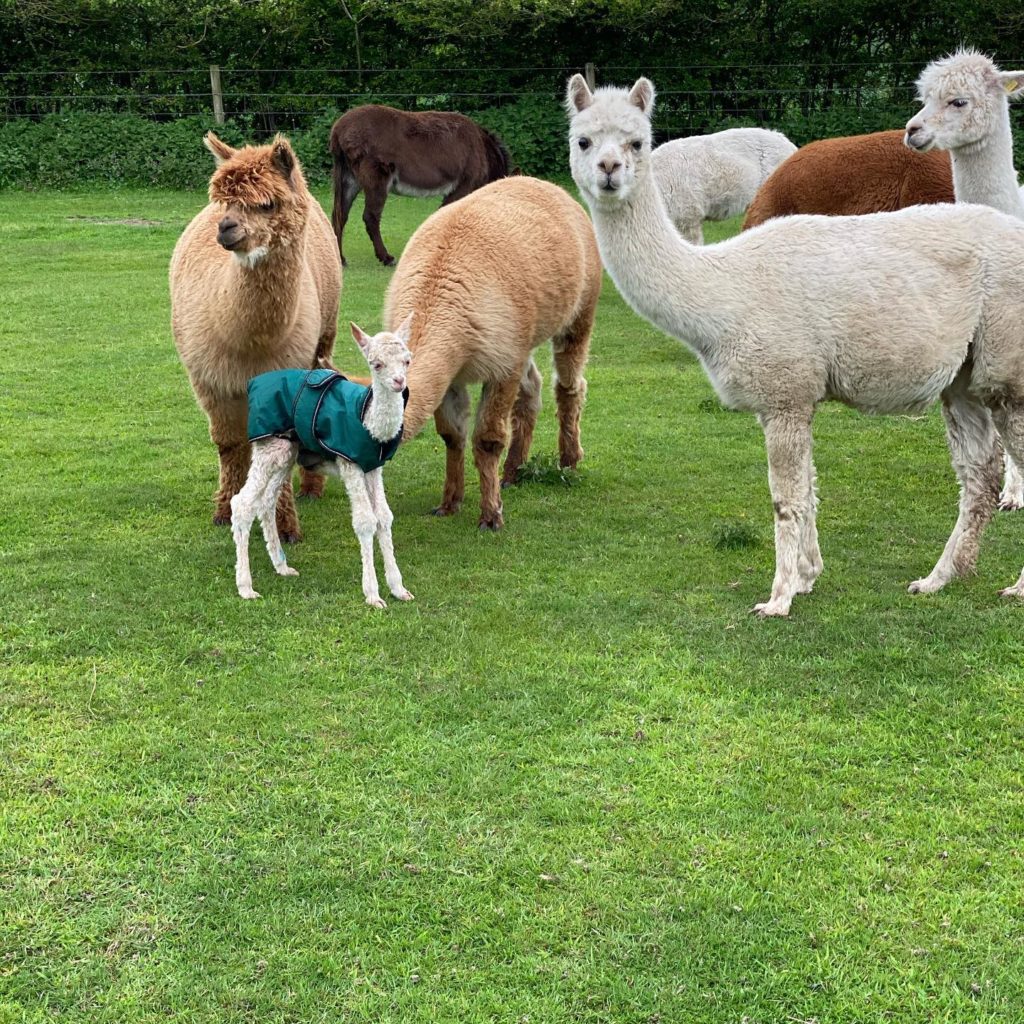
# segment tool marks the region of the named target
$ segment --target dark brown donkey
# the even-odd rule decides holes
[[[462,114],[438,111],[406,112],[386,106],[369,104],[351,109],[333,124],[329,146],[333,159],[334,199],[332,222],[343,264],[342,235],[353,201],[361,189],[365,194],[364,222],[378,259],[387,266],[396,263],[385,247],[380,232],[381,213],[388,193],[416,197],[444,196],[442,205],[450,204],[482,186],[511,173],[511,160],[502,141]]]

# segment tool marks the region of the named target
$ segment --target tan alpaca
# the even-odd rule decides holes
[[[213,523],[230,523],[231,499],[245,483],[250,456],[247,428],[247,384],[251,377],[274,369],[311,367],[329,361],[334,345],[341,280],[340,260],[332,229],[320,205],[309,193],[299,164],[288,141],[279,136],[269,145],[232,149],[211,132],[203,139],[217,164],[209,186],[210,204],[193,219],[177,243],[169,267],[174,340],[199,403],[209,418],[211,438],[218,448],[221,468]],[[282,492],[277,509],[277,528],[285,541],[302,538],[290,484]],[[318,495],[323,489],[323,478],[303,475],[302,494]]]
[[[574,466],[584,457],[579,438],[579,422],[586,391],[583,374],[602,277],[601,263],[591,224],[582,208],[561,188],[526,176],[496,181],[430,216],[409,240],[385,298],[384,322],[392,332],[411,313],[415,314],[409,347],[415,355],[408,379],[410,398],[404,421],[404,439],[414,437],[432,414],[447,449],[446,482],[438,515],[455,514],[464,497],[464,458],[469,408],[468,383],[484,384],[473,439],[473,452],[480,479],[481,501],[480,527],[497,530],[504,524],[497,463],[512,434],[501,483],[510,485],[527,457],[540,405],[541,377],[532,359],[532,350],[549,338],[553,341],[561,465]]]

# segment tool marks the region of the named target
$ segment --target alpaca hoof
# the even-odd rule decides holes
[[[385,601],[379,597],[367,597],[365,602],[368,606],[379,609],[386,609],[387,606]]]
[[[403,588],[399,590],[393,590],[392,593],[395,598],[399,600],[408,602],[414,600],[414,595],[409,591]]]
[[[454,515],[458,513],[461,507],[461,502],[456,503],[443,503],[432,510],[432,515],[438,517],[446,517]]]
[[[751,613],[756,615],[760,618],[775,617],[786,617],[789,613],[789,603],[779,600],[769,600],[769,601],[756,604],[751,610]]]
[[[583,462],[584,454],[582,448],[578,448],[573,451],[562,453],[560,457],[559,464],[561,468],[568,468],[575,469],[582,460]]]
[[[1010,495],[1005,493],[1000,496],[998,508],[1003,511],[1016,511],[1024,508],[1024,496],[1016,495]]]
[[[227,513],[222,512],[218,512],[213,515],[212,522],[214,526],[223,526],[231,524],[231,515],[229,510]]]
[[[296,577],[300,574],[297,570],[290,566],[286,565],[282,565],[276,569],[278,575],[290,577]]]
[[[496,532],[501,530],[504,524],[501,512],[490,515],[482,515],[479,521],[478,527],[480,531],[489,531]]]
[[[1000,596],[1011,598],[1024,598],[1024,587],[1017,585],[1015,585],[999,591]]]
[[[245,588],[238,587],[239,596],[247,600],[258,599],[262,596],[250,587]]]
[[[907,589],[910,594],[923,594],[934,593],[941,589],[943,584],[932,581],[929,577],[913,581],[909,584]]]

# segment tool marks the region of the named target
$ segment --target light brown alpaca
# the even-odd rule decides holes
[[[947,153],[913,153],[904,146],[902,131],[885,131],[865,135],[820,140],[804,146],[778,166],[759,189],[748,210],[743,226],[744,231],[773,218],[798,214],[857,215],[901,209],[913,205],[954,202],[951,164]]]
[[[574,467],[583,457],[578,428],[587,385],[583,375],[603,272],[591,224],[583,209],[558,186],[527,177],[512,177],[489,184],[428,218],[408,242],[386,295],[384,321],[390,331],[415,312],[409,348],[415,353],[408,379],[410,398],[405,414],[404,438],[414,437],[432,414],[447,449],[446,482],[438,516],[456,513],[464,498],[464,459],[469,408],[468,383],[484,383],[473,439],[473,452],[481,489],[480,527],[497,530],[504,524],[497,463],[512,434],[501,484],[510,484],[527,458],[540,405],[541,377],[532,359],[532,350],[550,337],[553,343],[561,465]]]
[[[330,361],[335,335],[342,272],[337,247],[327,216],[307,189],[301,168],[288,141],[279,136],[269,145],[233,149],[210,132],[204,140],[217,165],[209,185],[210,204],[193,219],[177,243],[169,266],[174,340],[199,404],[209,417],[211,438],[218,447],[220,476],[213,522],[218,525],[231,522],[230,500],[245,483],[251,454],[247,431],[247,384],[251,377],[275,369],[312,367]],[[283,489],[277,509],[278,531],[284,540],[302,538],[290,484]],[[320,495],[324,478],[303,475],[302,494]]]

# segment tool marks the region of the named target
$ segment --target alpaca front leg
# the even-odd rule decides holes
[[[811,442],[810,413],[805,418],[796,416],[774,417],[763,421],[768,456],[769,478],[775,517],[776,570],[770,600],[754,605],[753,612],[763,617],[788,615],[793,597],[801,587],[800,560],[802,542],[806,539],[810,485],[809,475]]]
[[[374,563],[373,540],[377,527],[377,520],[367,488],[365,474],[356,467],[346,464],[339,467],[352,507],[352,525],[360,546],[362,565],[362,586],[366,604],[381,609],[386,608],[386,604],[380,596]]]
[[[1018,510],[1024,507],[1024,476],[1007,451],[1005,458],[1005,476],[1003,488],[999,496],[998,507],[1002,510],[1009,511]]]
[[[955,577],[970,574],[976,563],[981,534],[994,512],[999,487],[1000,467],[999,451],[992,418],[988,410],[967,394],[966,385],[960,377],[941,395],[951,458],[960,486],[959,511],[957,521],[940,557],[930,574],[911,583],[908,588],[910,593],[934,593]]]
[[[414,600],[414,595],[406,589],[394,554],[392,534],[393,514],[387,502],[383,486],[382,469],[378,468],[366,475],[367,490],[377,519],[377,528],[376,535],[381,551],[385,569],[386,580],[390,591],[397,598],[404,601]]]
[[[219,460],[219,486],[214,498],[215,506],[213,521],[214,525],[225,525],[231,522],[231,500],[242,488],[246,481],[250,463],[250,444],[247,434],[247,416],[248,406],[246,398],[236,399],[202,393],[198,395],[201,406],[208,415],[211,439],[217,447]]]

